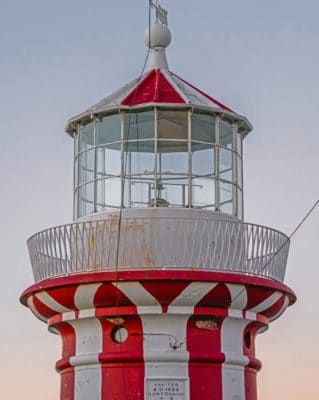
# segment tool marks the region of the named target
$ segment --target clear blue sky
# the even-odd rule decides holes
[[[72,140],[62,131],[67,118],[83,110],[140,73],[146,52],[143,40],[143,33],[148,21],[147,0],[93,1],[0,0],[0,106],[1,114],[0,167],[1,186],[0,229],[2,285],[0,293],[0,315],[3,327],[0,331],[0,352],[2,356],[0,398],[18,400],[22,394],[34,400],[52,400],[57,398],[58,380],[53,367],[59,356],[59,340],[46,332],[46,328],[17,303],[22,290],[33,282],[25,242],[28,236],[46,227],[69,222],[72,217]],[[173,42],[168,51],[169,64],[172,70],[248,117],[255,128],[245,143],[245,202],[246,220],[271,226],[289,233],[319,196],[318,173],[319,130],[317,121],[319,84],[318,74],[319,56],[319,1],[274,0],[264,1],[241,0],[218,1],[162,0],[161,4],[169,10],[169,22],[173,35]],[[297,292],[300,301],[257,342],[257,354],[265,364],[259,378],[260,400],[314,398],[318,397],[317,382],[319,349],[317,343],[319,332],[317,296],[319,215],[317,210],[292,243],[286,282]]]

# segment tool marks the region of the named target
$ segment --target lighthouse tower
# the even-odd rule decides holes
[[[242,142],[252,128],[247,119],[172,72],[166,58],[166,49],[171,41],[171,33],[167,25],[167,16],[163,9],[157,8],[157,22],[145,32],[145,41],[149,49],[149,69],[139,77],[67,122],[66,131],[74,141],[74,223],[47,229],[32,236],[28,242],[35,283],[22,294],[21,301],[39,319],[47,324],[50,332],[61,336],[62,354],[55,367],[61,377],[61,400],[257,400],[256,376],[262,365],[255,355],[255,339],[296,300],[294,293],[283,283],[290,240],[277,230],[244,222],[243,215]]]

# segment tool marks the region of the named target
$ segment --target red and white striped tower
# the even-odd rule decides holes
[[[150,48],[150,69],[138,79],[129,83],[94,106],[68,121],[66,131],[74,140],[74,223],[49,229],[33,235],[28,242],[35,283],[23,293],[21,300],[38,318],[47,324],[50,332],[60,335],[62,340],[62,356],[55,366],[61,377],[61,400],[257,400],[256,375],[262,364],[255,357],[255,336],[263,331],[295,301],[295,294],[283,283],[290,240],[285,235],[273,229],[243,222],[242,203],[242,141],[252,128],[248,120],[168,70],[165,49],[172,40],[165,13],[159,8],[156,23],[146,32],[145,39]]]

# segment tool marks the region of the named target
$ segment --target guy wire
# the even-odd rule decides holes
[[[121,228],[122,218],[124,203],[124,199],[125,181],[127,164],[128,152],[128,143],[130,136],[131,124],[131,120],[132,116],[130,112],[129,115],[127,130],[124,123],[122,124],[123,134],[123,152],[125,152],[125,160],[123,160],[123,164],[124,168],[122,170],[123,175],[121,177],[121,192],[120,209],[118,221],[117,232],[116,258],[115,261],[115,275],[116,301],[116,306],[117,318],[119,315],[119,291],[118,287],[119,271],[119,250],[121,234]],[[136,87],[133,95],[132,102],[133,104],[138,92],[138,88],[144,74],[149,56],[150,52],[150,45],[151,39],[150,35],[151,27],[151,18],[152,2],[153,1],[149,0],[148,22],[149,38],[149,44],[148,49],[141,72],[137,81]],[[125,398],[128,399],[128,395],[127,391],[125,371],[123,365],[121,366],[123,384],[124,388]],[[124,356],[123,349],[121,339],[121,334],[120,337],[120,343],[119,343],[122,361]]]
[[[258,272],[257,270],[257,274],[263,272],[271,262],[279,253],[290,241],[295,235],[310,216],[319,204],[319,200],[318,199],[305,215],[293,230],[286,240],[284,242],[275,252],[272,256]],[[233,303],[239,296],[241,296],[245,289],[242,289],[232,300]]]

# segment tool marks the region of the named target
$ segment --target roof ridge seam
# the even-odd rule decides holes
[[[164,76],[177,92],[185,102],[187,104],[191,104],[191,102],[189,98],[183,92],[178,86],[174,80],[172,76],[172,75],[176,76],[175,75],[173,72],[169,71],[163,71],[163,74]]]

